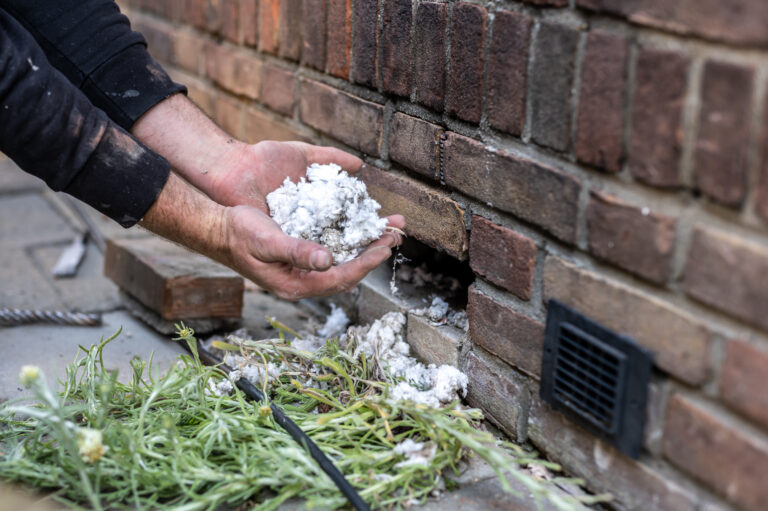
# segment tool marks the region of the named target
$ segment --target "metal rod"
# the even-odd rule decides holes
[[[97,326],[102,324],[102,319],[100,314],[81,313],[61,311],[37,310],[6,308],[0,308],[0,326],[17,326],[26,324],[43,323],[70,326]]]

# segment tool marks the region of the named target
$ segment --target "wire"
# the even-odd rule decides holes
[[[300,429],[298,425],[289,418],[285,414],[277,405],[270,403],[270,407],[275,421],[286,430],[295,441],[304,448],[336,485],[357,511],[370,511],[370,508],[340,471],[315,443]],[[228,374],[232,370],[217,356],[206,349],[198,343],[197,351],[201,361],[207,365],[216,365]],[[260,389],[244,378],[240,378],[235,384],[250,398],[256,401],[265,401],[266,397]],[[185,343],[181,343],[189,350]]]

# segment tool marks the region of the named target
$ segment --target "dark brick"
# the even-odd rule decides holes
[[[700,122],[695,158],[695,178],[697,187],[712,199],[726,206],[737,207],[741,205],[745,197],[748,162],[748,144],[750,136],[750,119],[754,72],[754,68],[716,61],[708,61],[705,66],[703,77]]]
[[[195,32],[197,31],[178,29],[173,32],[173,53],[171,61],[174,65],[192,73],[197,74],[201,72],[201,65],[204,64],[205,48],[206,40]]]
[[[586,211],[589,249],[592,254],[653,282],[661,284],[665,283],[670,276],[672,259],[676,235],[676,223],[674,219],[660,214],[651,213],[647,208],[641,208],[621,201],[617,198],[592,190],[589,204]]]
[[[467,400],[471,406],[481,408],[486,414],[488,418],[510,436],[521,440],[525,434],[524,427],[520,429],[520,423],[524,423],[526,411],[530,397],[522,378],[512,373],[504,374],[485,360],[490,356],[480,353],[471,352],[467,355],[466,368],[468,383]]]
[[[377,88],[377,63],[378,59],[377,50],[378,0],[355,0],[353,16],[354,17],[352,37],[352,81],[371,88]]]
[[[372,197],[382,205],[380,215],[402,214],[406,219],[406,233],[431,246],[440,249],[457,258],[462,259],[466,257],[468,242],[463,209],[454,201],[444,194],[402,174],[384,171],[365,166],[360,176],[366,184]]]
[[[235,43],[240,42],[240,26],[239,22],[240,18],[240,0],[221,0],[220,15],[220,32],[223,37]]]
[[[419,119],[400,113],[395,113],[391,121],[389,138],[390,142],[390,158],[395,161],[425,176],[435,179],[439,178],[439,140],[444,131],[441,127]]]
[[[768,471],[768,450],[765,443],[751,437],[744,431],[724,422],[716,413],[682,396],[676,395],[671,398],[668,406],[664,437],[664,453],[670,461],[717,491],[746,511],[764,511],[768,505],[768,487],[765,483],[765,475]]]
[[[488,151],[483,144],[450,132],[444,144],[444,163],[445,181],[451,186],[494,207],[542,227],[564,241],[572,243],[575,239],[578,198],[581,187],[578,179],[542,164],[498,151]]]
[[[455,327],[444,325],[434,325],[430,319],[408,312],[407,327],[407,341],[412,351],[417,358],[427,364],[444,365],[450,365],[458,367],[459,363],[458,359],[459,351],[466,337],[466,332]]]
[[[280,0],[259,0],[259,11],[258,15],[259,27],[259,49],[264,52],[275,54],[277,50],[278,46],[279,18],[280,10]]]
[[[582,269],[550,255],[546,261],[544,271],[544,300],[555,298],[610,328],[634,337],[639,343],[653,351],[656,366],[690,384],[697,385],[705,382],[710,377],[710,333],[703,325],[683,311],[657,298]]]
[[[568,6],[569,0],[522,0],[525,2],[537,5],[543,5],[559,7],[564,7]]]
[[[147,49],[154,58],[162,62],[171,62],[173,55],[173,35],[171,26],[163,22],[159,22],[151,18],[143,16],[133,16],[132,23],[134,30],[141,33],[147,41]]]
[[[535,61],[530,79],[531,103],[531,130],[532,138],[536,143],[562,151],[567,150],[570,142],[571,104],[571,90],[573,85],[576,54],[579,37],[579,31],[561,24],[547,21],[542,22],[534,42]]]
[[[524,300],[530,299],[535,264],[538,250],[533,240],[510,229],[496,224],[480,216],[473,215],[470,242],[470,265],[475,272],[495,284],[509,291],[516,296]]]
[[[261,101],[272,110],[288,116],[292,116],[294,107],[296,102],[295,95],[295,77],[291,71],[271,65],[264,65],[262,73]]]
[[[374,156],[380,156],[380,146],[382,137],[384,108],[380,105],[369,102],[314,81],[302,80],[302,92],[300,96],[300,108],[302,121],[312,127],[328,134],[350,146],[358,150]]]
[[[766,375],[768,375],[768,351],[759,348],[752,344],[736,340],[728,341],[726,356],[723,366],[719,388],[722,399],[730,407],[765,427],[768,427],[768,392],[764,391],[766,387]]]
[[[498,11],[495,17],[488,66],[487,115],[489,123],[496,128],[514,135],[521,135],[525,119],[528,57],[532,22],[530,17],[522,13],[507,11]]]
[[[245,140],[249,143],[255,143],[266,140],[291,141],[298,141],[311,142],[311,138],[298,131],[282,119],[274,115],[271,115],[253,108],[247,108],[245,111]]]
[[[482,103],[482,88],[487,11],[481,6],[465,3],[459,3],[454,7],[451,25],[450,75],[448,81],[449,91],[448,102],[446,109],[448,113],[468,122],[478,123],[481,117]]]
[[[240,49],[225,45],[218,45],[211,43],[206,46],[206,70],[208,77],[214,81],[223,88],[236,94],[245,96],[252,99],[258,99],[261,80],[261,61],[256,59],[252,54]]]
[[[766,101],[763,117],[762,138],[762,163],[761,170],[757,187],[757,191],[756,212],[768,223],[768,148],[768,120],[768,101]]]
[[[689,59],[677,52],[658,50],[641,50],[638,56],[632,112],[632,123],[629,162],[629,167],[635,178],[651,185],[665,187],[677,187],[682,184],[679,169],[683,140],[682,114],[685,100]]]
[[[731,0],[727,2],[692,0],[677,0],[673,2],[666,0],[577,0],[577,6],[624,16],[634,22],[683,34],[694,34],[731,43],[764,46],[768,43],[768,13],[762,0]]]
[[[718,232],[697,228],[694,233],[688,255],[685,273],[685,288],[689,295],[705,303],[762,328],[768,331],[768,286],[765,279],[768,274],[768,249],[723,232]]]
[[[574,148],[578,161],[613,172],[621,170],[623,155],[623,135],[625,98],[626,94],[628,43],[625,37],[615,35],[599,31],[593,31],[588,34],[582,65],[580,95]]]
[[[410,95],[411,73],[411,46],[412,2],[408,0],[386,0],[383,4],[383,27],[381,36],[382,52],[382,86],[384,91],[403,96]]]
[[[328,25],[329,29],[327,33],[327,52],[326,56],[327,66],[327,72],[332,75],[349,80],[351,39],[351,6],[352,0],[328,0]]]
[[[294,61],[298,61],[302,50],[302,12],[303,0],[280,0],[279,28],[278,32],[279,44],[279,56]],[[313,17],[314,20],[317,24],[317,18]]]
[[[240,0],[240,19],[243,44],[250,46],[257,46],[258,42],[258,22],[259,0]]]
[[[536,378],[540,376],[545,325],[505,306],[479,291],[473,284],[470,288],[467,310],[469,320],[470,336],[472,342],[500,358],[509,364]]]
[[[447,4],[430,2],[422,2],[417,9],[416,18],[417,29],[414,35],[414,74],[413,79],[417,103],[442,112],[445,98],[445,39]]]
[[[207,0],[204,10],[205,21],[205,25],[203,28],[209,32],[214,33],[221,33],[222,23],[222,4],[227,0]]]
[[[304,0],[303,5],[302,19],[303,33],[303,44],[301,56],[301,63],[308,66],[321,71],[325,70],[326,40],[326,26],[325,22],[327,5],[326,0]]]
[[[206,4],[205,0],[184,0],[184,6],[185,4],[183,19],[189,24],[195,27],[203,29],[205,28],[205,14]]]

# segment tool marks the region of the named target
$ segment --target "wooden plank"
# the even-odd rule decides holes
[[[122,289],[161,317],[170,320],[198,318],[233,318],[242,316],[244,279],[233,271],[207,258],[168,241],[155,237],[136,239],[113,239],[108,241],[105,257],[104,274]]]

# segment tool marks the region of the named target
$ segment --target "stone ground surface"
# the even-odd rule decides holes
[[[49,309],[103,313],[103,325],[98,327],[67,327],[44,325],[0,327],[0,343],[3,355],[0,359],[0,401],[24,395],[16,377],[22,364],[35,364],[42,368],[50,381],[63,377],[66,364],[74,359],[79,345],[88,346],[122,328],[122,335],[105,350],[105,363],[125,375],[129,374],[129,360],[136,355],[146,360],[153,352],[156,371],[160,371],[168,367],[182,350],[180,346],[136,319],[123,305],[117,287],[102,275],[103,256],[93,244],[89,244],[86,257],[75,278],[57,280],[52,277],[51,270],[59,255],[82,226],[82,222],[70,213],[62,196],[46,190],[41,181],[20,171],[12,162],[0,154],[0,307]],[[503,492],[491,470],[483,464],[474,460],[458,480],[459,489],[442,495],[440,500],[431,501],[421,509],[435,510],[506,510],[551,509],[545,505],[539,509],[521,486],[517,497]],[[269,314],[293,328],[301,329],[310,319],[310,314],[292,304],[279,301],[262,292],[251,290],[246,293],[243,315],[245,327],[259,337],[271,337],[274,333],[264,317]],[[150,235],[138,228],[126,230],[90,209],[88,213],[106,238],[144,236]],[[0,486],[0,511],[32,507],[17,504],[15,491]],[[302,509],[302,503],[288,503],[283,509]]]

